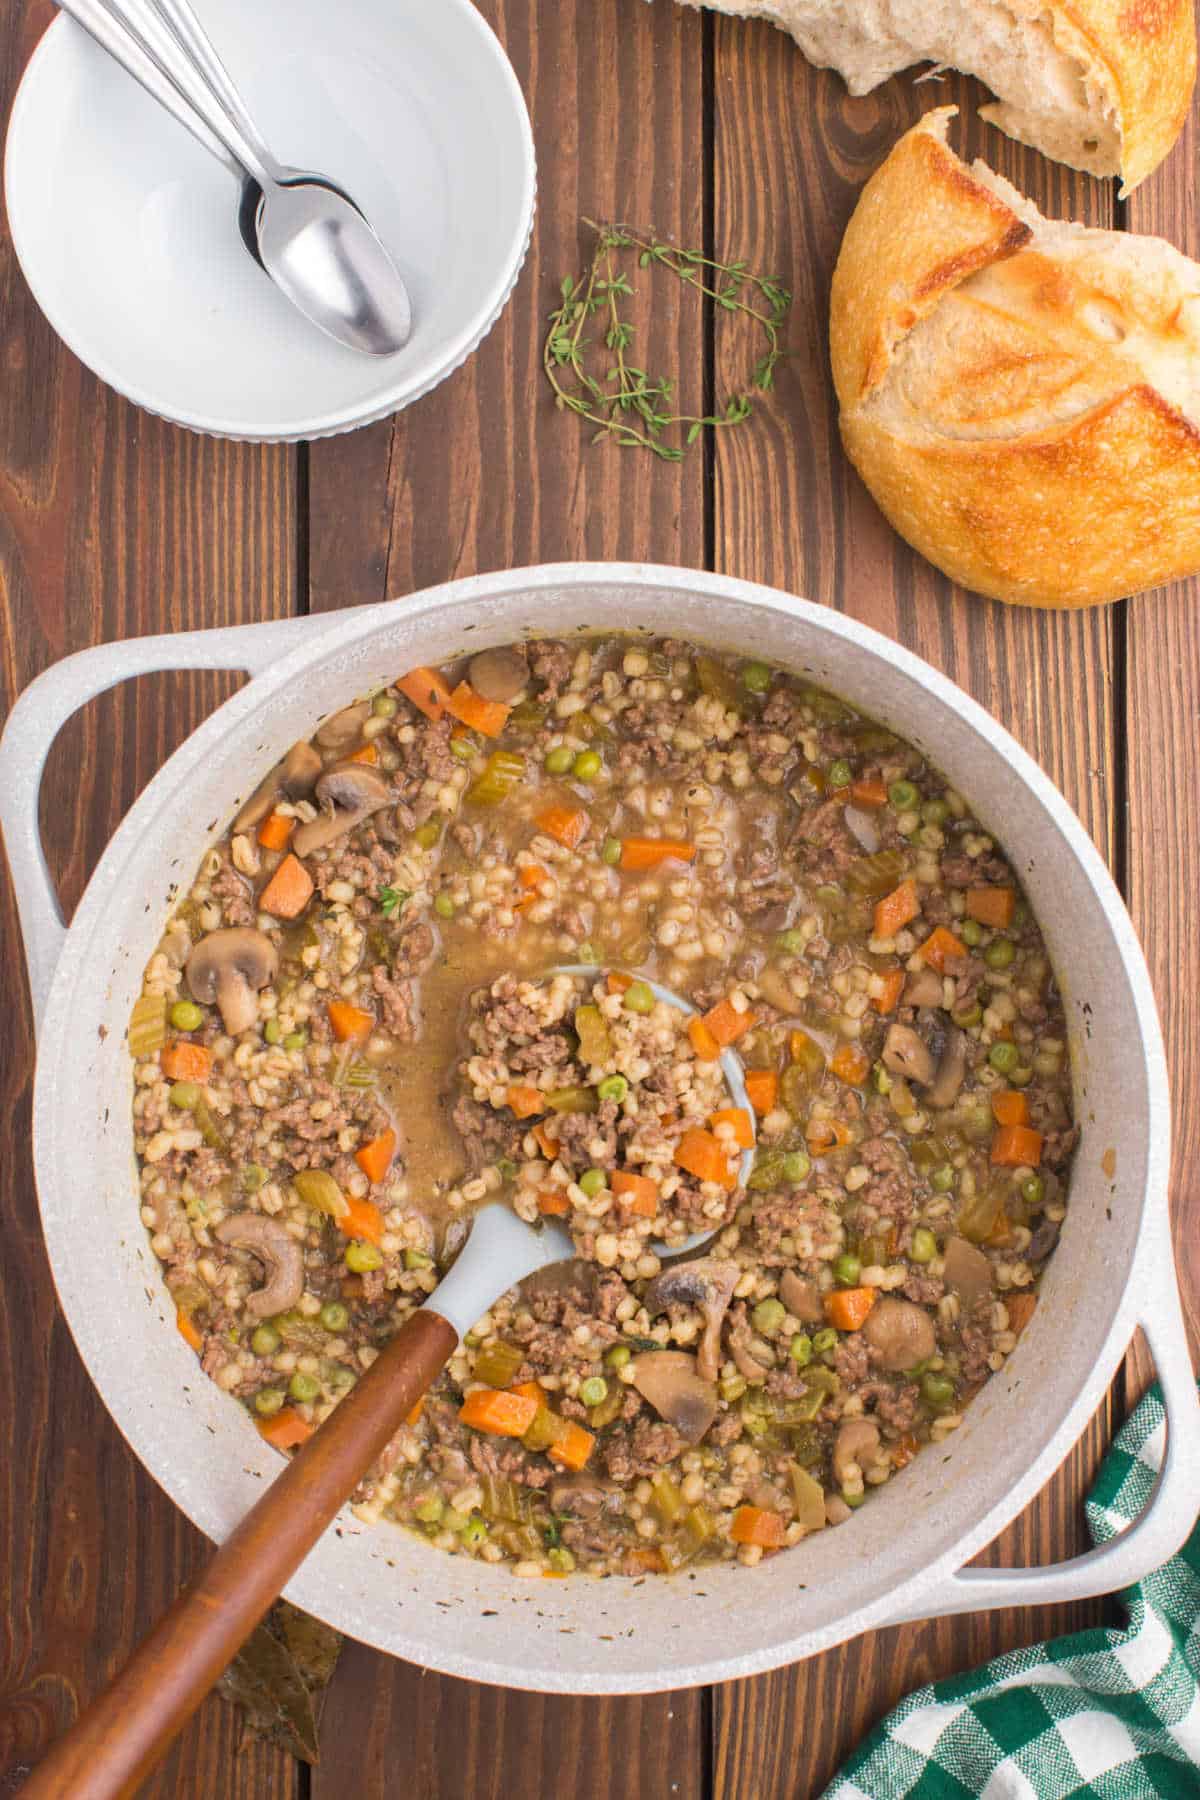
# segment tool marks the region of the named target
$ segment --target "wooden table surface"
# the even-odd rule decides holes
[[[978,124],[979,90],[966,80],[898,78],[869,97],[850,100],[837,76],[810,68],[777,30],[639,0],[481,0],[510,54],[531,109],[540,165],[539,225],[514,301],[477,355],[445,385],[395,421],[309,447],[248,447],[198,438],[140,413],[102,386],[59,343],[27,293],[6,236],[0,235],[0,569],[5,705],[50,661],[103,639],[378,602],[459,575],[557,559],[639,559],[704,567],[774,584],[855,614],[940,666],[1015,732],[1077,808],[1125,892],[1155,977],[1174,1079],[1177,1249],[1194,1316],[1200,1278],[1200,945],[1194,901],[1200,870],[1200,591],[1195,584],[1074,617],[1007,609],[963,595],[894,537],[841,456],[828,374],[825,325],[829,279],[841,233],[863,182],[920,109],[954,100],[970,109],[954,143],[990,160],[1052,213],[1163,234],[1197,256],[1197,119],[1166,165],[1122,206],[1114,187],[1065,171]],[[817,1794],[862,1733],[910,1688],[1015,1646],[1112,1617],[1102,1603],[935,1621],[878,1633],[791,1669],[713,1689],[605,1702],[525,1695],[445,1679],[349,1644],[328,1697],[321,1766],[313,1772],[262,1746],[241,1751],[232,1711],[210,1699],[143,1794],[156,1800],[342,1800],[404,1792],[430,1800],[523,1800],[528,1794],[788,1800]],[[138,1465],[107,1418],[58,1315],[39,1225],[28,1149],[33,1038],[16,919],[5,875],[0,1000],[0,1596],[0,1791],[8,1791],[125,1656],[205,1555],[207,1546]],[[790,359],[768,412],[672,466],[588,438],[550,403],[539,373],[542,326],[563,274],[580,268],[579,216],[618,217],[775,273],[796,292]],[[42,809],[46,846],[69,913],[116,822],[163,759],[231,689],[227,678],[150,676],[96,703],[64,732],[52,758]],[[1004,1563],[1062,1558],[1086,1543],[1081,1502],[1100,1454],[1149,1372],[1136,1353],[1064,1469],[987,1555]],[[743,346],[667,296],[665,364],[722,394],[737,383]],[[52,9],[48,0],[10,0],[0,12],[0,84],[6,105]]]

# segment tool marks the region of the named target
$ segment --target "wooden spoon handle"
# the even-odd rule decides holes
[[[181,1595],[111,1683],[36,1768],[22,1791],[25,1800],[116,1800],[132,1794],[198,1706],[448,1358],[457,1343],[456,1329],[437,1313],[422,1308],[403,1325],[356,1386],[269,1487],[192,1584]]]

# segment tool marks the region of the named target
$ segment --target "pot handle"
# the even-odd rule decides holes
[[[255,676],[331,624],[326,615],[305,616],[226,628],[143,637],[97,646],[64,658],[35,678],[16,701],[0,739],[0,826],[8,856],[26,954],[35,1021],[40,1022],[66,930],[42,846],[38,815],[40,790],[47,755],[61,727],[85,703],[134,675],[165,670],[242,670]]]
[[[1154,1357],[1163,1399],[1165,1421],[1146,1446],[1145,1461],[1159,1472],[1140,1516],[1103,1543],[1065,1562],[1034,1569],[963,1568],[936,1575],[914,1600],[887,1620],[891,1624],[957,1613],[1069,1602],[1127,1588],[1167,1562],[1181,1547],[1196,1523],[1200,1492],[1200,1404],[1177,1287],[1168,1232],[1150,1233],[1157,1268],[1146,1259],[1153,1301],[1138,1318]]]

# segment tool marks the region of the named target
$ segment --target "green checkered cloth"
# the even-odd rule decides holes
[[[1096,1629],[1008,1654],[971,1673],[924,1687],[909,1697],[868,1736],[823,1800],[1162,1800],[1200,1798],[1200,1533],[1198,1526],[1181,1552],[1164,1567],[1121,1595],[1130,1617],[1128,1630]],[[1150,1390],[1115,1440],[1087,1504],[1088,1527],[1097,1544],[1112,1538],[1139,1514],[1149,1497],[1165,1446],[1165,1419],[1160,1390]]]

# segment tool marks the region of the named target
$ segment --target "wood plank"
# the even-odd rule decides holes
[[[6,243],[0,261],[0,320],[6,401],[0,419],[0,616],[3,710],[37,672],[58,657],[104,638],[269,616],[293,605],[295,518],[294,453],[227,445],[193,436],[139,414],[93,380],[60,344],[34,306]],[[0,932],[10,952],[0,965],[0,1107],[7,1149],[0,1168],[0,1216],[4,1221],[4,1282],[0,1292],[0,1358],[15,1377],[0,1393],[0,1574],[6,1627],[0,1650],[0,1786],[7,1791],[114,1671],[205,1555],[208,1546],[143,1472],[106,1415],[59,1316],[38,1223],[29,1147],[31,1028],[12,896],[6,870],[0,881]],[[120,816],[166,756],[233,686],[229,678],[156,676],[96,703],[67,728],[53,754],[42,801],[48,857],[70,910]],[[238,1753],[239,1726],[227,1706],[210,1699],[163,1769],[143,1787],[144,1800],[222,1795],[222,1800],[296,1800],[301,1788],[297,1765],[273,1749]],[[29,52],[54,10],[46,3],[11,8],[0,24],[0,87],[6,107]]]
[[[556,410],[541,374],[542,335],[562,277],[583,267],[577,219],[621,217],[692,246],[702,243],[702,18],[615,0],[579,0],[548,7],[531,0],[487,0],[481,7],[504,41],[530,104],[539,156],[539,215],[531,252],[512,304],[475,357],[447,383],[397,419],[349,438],[312,446],[310,590],[313,610],[384,598],[480,570],[562,559],[631,557],[699,563],[703,545],[703,461],[698,451],[680,468],[610,445],[590,448],[586,428]],[[703,1784],[702,1700],[699,1693],[611,1701],[530,1695],[446,1679],[351,1646],[335,1677],[322,1730],[329,1761],[313,1775],[313,1800],[384,1791],[397,1768],[426,1800],[467,1794],[479,1800],[568,1789],[581,1797],[697,1795]],[[644,366],[701,373],[702,313],[661,286],[655,289],[655,329]]]
[[[1200,785],[1200,579],[1130,600],[1127,610],[1128,899],[1134,922],[1147,953],[1166,1040],[1172,1088],[1174,1136],[1171,1191],[1176,1257],[1185,1299],[1194,1359],[1200,1348],[1200,1196],[1195,1179],[1200,1142],[1200,952],[1195,926],[1195,897],[1200,867],[1200,836],[1195,799]],[[1187,130],[1169,161],[1150,182],[1135,191],[1123,209],[1128,230],[1163,236],[1191,257],[1200,258],[1200,220],[1197,215],[1196,172],[1200,162],[1200,100],[1196,98]],[[1146,1351],[1140,1349],[1128,1369],[1131,1398],[1142,1389],[1153,1371]]]
[[[918,84],[902,76],[869,97],[853,100],[833,73],[810,69],[784,35],[766,25],[719,19],[715,44],[715,240],[718,250],[776,274],[795,291],[794,359],[781,377],[770,418],[719,439],[715,473],[716,567],[775,584],[845,610],[912,648],[956,680],[1006,724],[1059,783],[1110,860],[1114,846],[1112,673],[1114,616],[1104,611],[1067,618],[970,599],[908,549],[884,521],[840,450],[826,347],[828,289],[840,239],[863,182],[919,112],[954,101],[963,111],[951,138],[961,155],[982,154],[1049,212],[1110,223],[1112,190],[1052,165],[977,122],[978,87],[956,76]],[[1082,1606],[934,1621],[880,1633],[797,1667],[714,1692],[714,1784],[723,1800],[817,1794],[864,1731],[913,1687],[1048,1633],[1077,1629],[1104,1616],[1102,1602]],[[1102,1449],[1112,1410],[1106,1405],[1052,1484],[980,1560],[1009,1563],[1056,1561],[1087,1545],[1081,1501]],[[738,373],[717,341],[717,394],[734,384]]]

